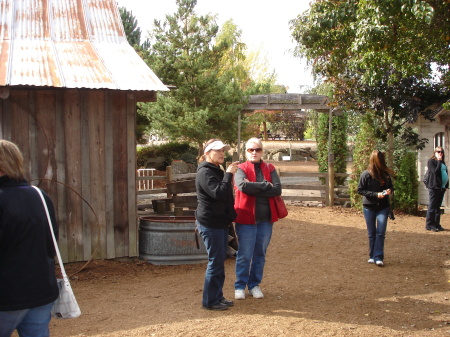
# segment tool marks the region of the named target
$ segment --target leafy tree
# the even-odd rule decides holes
[[[384,78],[385,70],[396,69],[390,74],[393,80],[415,76],[422,78],[431,78],[433,74],[432,63],[436,64],[443,75],[441,81],[448,86],[450,57],[449,49],[450,31],[450,5],[449,1],[429,0],[390,0],[368,1],[354,0],[344,1],[323,0],[312,2],[310,9],[291,21],[292,35],[298,43],[296,50],[298,54],[306,56],[316,73],[329,78],[349,74],[360,74],[364,83],[373,85]]]
[[[375,121],[372,113],[368,113],[363,115],[359,131],[357,135],[353,152],[353,164],[352,173],[349,182],[349,190],[352,206],[357,208],[362,209],[362,197],[357,192],[360,174],[368,167],[370,155],[376,147],[376,140],[374,132],[375,128]]]
[[[198,16],[194,10],[197,0],[175,0],[179,9],[172,15],[167,15],[163,23],[155,19],[154,42],[150,51],[149,61],[153,69],[160,79],[166,84],[175,87],[169,92],[160,94],[156,103],[142,105],[142,109],[150,120],[153,128],[164,131],[170,139],[183,139],[197,144],[200,154],[203,142],[213,137],[217,137],[231,143],[236,140],[238,115],[242,107],[244,94],[239,82],[235,80],[235,73],[233,68],[227,69],[220,68],[221,61],[230,46],[230,40],[225,38],[217,43],[214,41],[219,29],[212,15]]]
[[[448,100],[448,90],[445,85],[448,80],[449,48],[448,40],[450,25],[449,4],[441,1],[417,1],[413,0],[383,1],[339,1],[325,0],[313,2],[309,11],[302,14],[292,21],[293,36],[298,42],[297,53],[306,56],[317,74],[327,78],[335,87],[335,97],[341,106],[351,110],[364,113],[374,107],[377,117],[377,131],[376,136],[388,142],[388,164],[393,167],[394,140],[406,123],[411,122],[420,114],[430,119],[430,112],[425,108],[433,103]],[[431,84],[432,72],[431,63],[435,63],[442,72],[441,85]],[[419,149],[423,145],[423,141],[412,134],[405,134],[406,139],[413,140]],[[445,51],[445,56],[436,56],[436,50]],[[432,41],[434,49],[429,49],[428,38]]]

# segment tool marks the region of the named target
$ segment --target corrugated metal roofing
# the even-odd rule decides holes
[[[0,0],[0,86],[47,86],[51,87],[129,90],[148,91],[167,91],[167,88],[127,42],[117,5],[115,0]]]

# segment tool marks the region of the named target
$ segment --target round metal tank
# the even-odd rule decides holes
[[[191,216],[158,216],[148,216],[140,217],[139,226],[139,257],[155,265],[176,265],[183,264],[202,263],[208,260],[207,253],[200,234],[198,236],[200,249],[197,249],[195,238],[195,217]]]

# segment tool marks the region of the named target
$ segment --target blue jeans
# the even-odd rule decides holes
[[[209,307],[213,305],[218,304],[223,297],[223,288],[225,277],[225,265],[224,267],[228,242],[228,228],[224,229],[214,229],[205,227],[196,222],[199,232],[203,239],[208,255],[208,262],[205,276],[202,303],[204,307]]]
[[[428,189],[429,193],[429,201],[428,208],[426,216],[426,228],[433,227],[440,227],[440,220],[441,212],[440,208],[443,201],[444,196],[445,192],[445,189]]]
[[[54,303],[50,303],[39,307],[29,309],[9,311],[0,311],[0,337],[10,337],[14,330],[17,330],[20,337],[50,337],[49,326],[51,318],[51,310]]]
[[[260,284],[262,280],[265,262],[266,253],[272,236],[273,223],[269,222],[260,222],[256,224],[240,224],[236,223],[236,232],[238,240],[238,248],[236,260],[236,275],[235,290],[243,290],[247,286],[249,290]]]
[[[386,234],[388,215],[391,209],[388,207],[381,210],[371,210],[363,207],[363,211],[367,228],[369,243],[369,257],[374,259],[376,261],[383,261],[384,257],[384,250],[385,232]]]

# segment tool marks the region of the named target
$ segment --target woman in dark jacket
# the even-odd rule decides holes
[[[15,144],[5,140],[0,140],[0,337],[10,337],[13,331],[17,329],[19,336],[49,336],[49,323],[51,319],[51,310],[59,292],[55,275],[55,250],[45,210],[39,195],[24,178],[23,159],[21,152]],[[53,204],[48,196],[43,191],[53,223],[56,224]],[[53,231],[57,238],[58,228],[53,224]]]
[[[211,139],[206,144],[204,150],[204,155],[200,158],[196,176],[196,188],[198,203],[196,211],[196,223],[198,230],[202,237],[208,254],[208,262],[205,277],[202,304],[205,309],[214,310],[225,310],[234,303],[225,299],[223,295],[223,286],[225,278],[225,264],[229,228],[236,216],[234,208],[233,185],[233,176],[237,169],[238,161],[230,164],[225,173],[221,166],[224,161],[225,150],[229,150],[230,146],[223,144],[219,139]]]
[[[358,193],[363,196],[363,211],[367,227],[369,242],[369,263],[374,263],[381,268],[384,264],[384,243],[388,217],[390,210],[389,196],[393,190],[393,186],[391,177],[394,172],[386,166],[384,154],[378,150],[374,150],[370,156],[368,168],[361,174],[358,189]]]
[[[429,192],[429,203],[426,218],[426,230],[437,232],[445,230],[440,224],[440,207],[442,203],[446,189],[449,187],[448,171],[445,162],[445,155],[442,147],[436,147],[433,156],[428,160],[427,167],[427,173],[428,177],[426,185]]]

